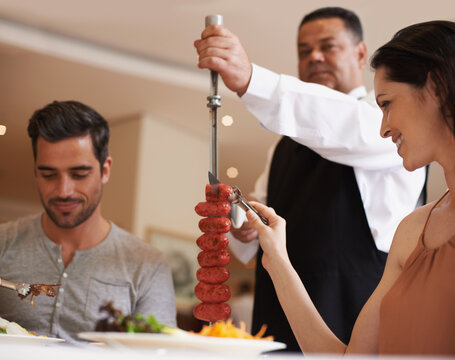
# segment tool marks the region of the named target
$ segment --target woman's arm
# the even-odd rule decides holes
[[[275,214],[273,209],[258,203],[252,204],[269,219],[270,225],[265,227],[254,212],[247,211],[248,221],[258,230],[260,244],[264,252],[261,262],[273,281],[278,298],[299,344],[304,353],[324,352],[329,353],[361,353],[374,354],[378,352],[378,346],[380,307],[383,298],[401,273],[404,262],[415,247],[421,226],[421,216],[411,215],[402,221],[395,235],[382,279],[360,313],[355,324],[349,345],[343,344],[329,329],[313,304],[302,282],[290,263],[286,248],[285,237],[285,220]]]
[[[303,284],[291,264],[287,253],[285,241],[285,220],[277,215],[273,209],[256,202],[251,202],[269,221],[269,226],[265,226],[253,212],[247,211],[247,217],[252,226],[256,228],[259,234],[259,241],[264,253],[262,259],[262,264],[269,274],[274,284],[279,301],[287,317],[296,338],[303,352],[345,353],[346,347],[329,329],[314,306]]]

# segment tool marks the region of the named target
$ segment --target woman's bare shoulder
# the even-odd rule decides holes
[[[417,208],[411,213],[404,218],[401,222],[398,228],[398,229],[403,228],[414,227],[419,225],[423,228],[430,212],[435,203],[435,202],[436,201],[432,202]]]
[[[429,214],[435,202],[432,202],[416,209],[402,220],[397,229],[392,243],[391,252],[393,252],[397,255],[400,266],[403,266],[408,257],[415,248],[422,232]]]

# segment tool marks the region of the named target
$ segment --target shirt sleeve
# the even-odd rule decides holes
[[[244,243],[236,239],[231,233],[226,233],[229,240],[229,247],[231,251],[236,257],[238,260],[244,264],[248,264],[256,255],[259,248],[259,242],[257,238],[248,243]]]
[[[385,252],[389,251],[395,231],[402,219],[422,204],[419,200],[424,186],[426,175],[425,168],[420,168],[410,172],[403,167],[398,167],[390,170],[378,171],[373,171],[361,169],[354,169],[357,182],[370,229],[376,245],[378,249]]]
[[[310,148],[326,159],[349,166],[373,170],[397,167],[402,165],[402,159],[398,156],[395,145],[388,139],[380,138],[380,131],[382,112],[376,104],[372,94],[361,100],[321,85],[303,82],[294,77],[286,75],[280,75],[253,64],[253,71],[248,91],[242,96],[242,100],[248,109],[261,123],[264,128],[281,135],[289,136],[294,140]]]
[[[259,248],[259,242],[257,238],[248,243],[244,243],[238,240],[229,232],[227,235],[231,252],[235,255],[238,260],[245,264],[252,260],[256,255]],[[266,204],[267,200],[267,194],[268,180],[272,158],[276,146],[279,140],[268,150],[267,160],[263,171],[256,181],[254,189],[250,196],[260,202]],[[237,228],[241,227],[244,221],[246,221],[246,215],[245,211],[238,207],[236,207],[235,214],[236,214],[235,225]]]

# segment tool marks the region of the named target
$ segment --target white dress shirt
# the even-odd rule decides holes
[[[389,139],[385,139],[380,136],[382,113],[376,103],[373,92],[367,94],[364,87],[356,88],[348,94],[342,93],[321,85],[303,82],[296,78],[286,75],[280,75],[253,64],[253,72],[247,92],[242,96],[242,100],[250,112],[258,119],[264,128],[281,135],[288,136],[297,142],[306,146],[328,160],[353,167],[368,222],[377,247],[381,251],[388,252],[396,229],[400,221],[422,203],[420,197],[425,180],[425,169],[421,168],[411,172],[405,170],[395,144]],[[248,263],[258,250],[258,239],[246,244],[242,243],[230,235],[230,249],[241,262]],[[275,146],[272,147],[263,173],[257,179],[252,196],[265,203],[266,199],[270,164]],[[234,222],[237,227],[243,223],[244,215],[236,208],[238,215]]]

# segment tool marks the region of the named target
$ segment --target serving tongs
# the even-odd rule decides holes
[[[0,286],[6,288],[13,290],[15,290],[19,295],[26,296],[30,291],[30,284],[23,283],[17,284],[14,283],[0,278]]]
[[[231,203],[237,205],[246,211],[250,210],[254,212],[257,216],[258,215],[261,220],[265,225],[269,225],[269,222],[267,218],[263,215],[245,199],[240,190],[237,186],[232,186],[234,193],[229,196],[228,199]]]
[[[234,205],[237,205],[245,211],[250,210],[257,214],[261,220],[265,225],[269,225],[268,219],[258,211],[255,207],[250,204],[242,194],[241,190],[236,186],[232,186],[233,194],[229,195],[228,200],[230,202]],[[218,194],[218,190],[220,182],[216,176],[209,171],[208,173],[209,181],[212,191],[216,194]]]

